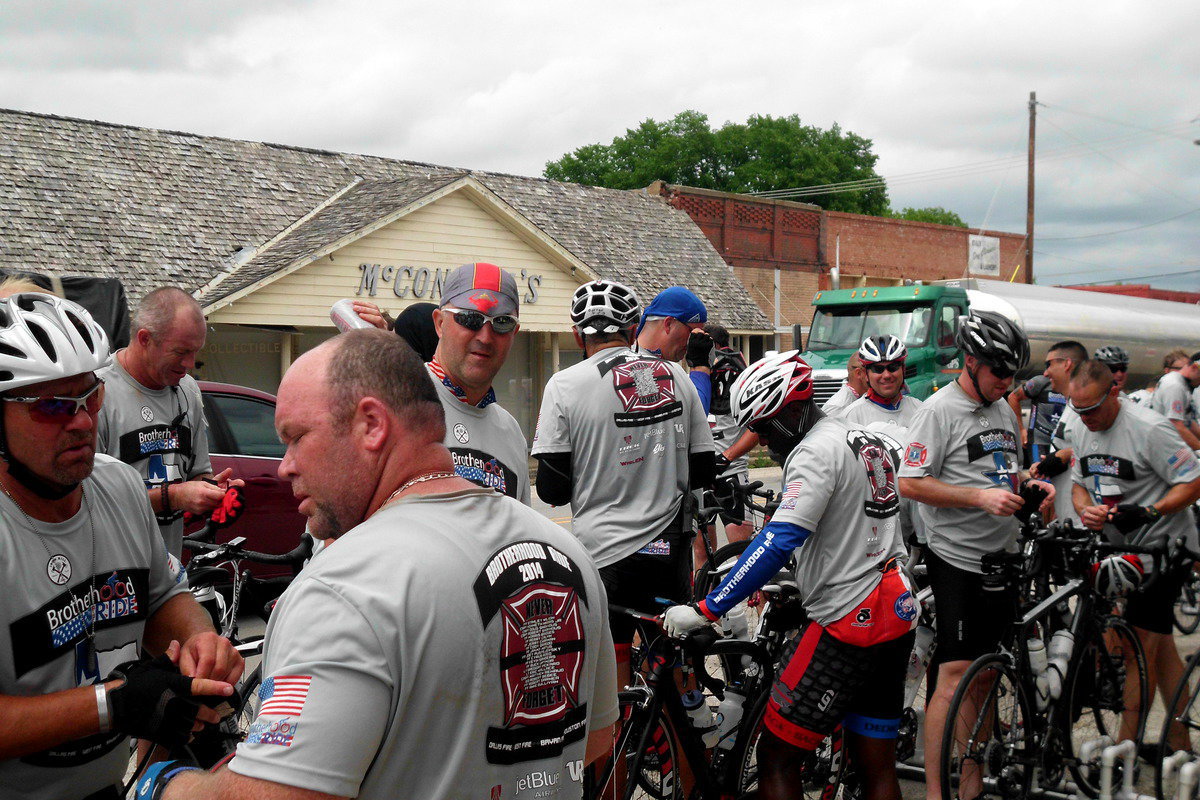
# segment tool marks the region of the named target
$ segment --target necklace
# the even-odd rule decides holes
[[[458,477],[457,473],[443,471],[424,474],[410,480],[402,485],[397,489],[381,504],[381,508],[387,505],[397,498],[403,492],[414,485],[428,481]]]
[[[96,553],[94,523],[85,489],[81,483],[82,508],[87,515],[89,528],[91,551],[88,584],[88,602],[84,614],[89,667],[94,667],[96,654],[94,640],[95,636],[96,614],[95,557]],[[29,527],[38,538],[48,556],[47,569],[47,578],[57,585],[63,585],[69,582],[71,575],[71,567],[69,559],[62,553],[52,554],[46,540],[34,523],[32,519],[10,492],[4,482],[0,480],[0,488],[21,514]]]

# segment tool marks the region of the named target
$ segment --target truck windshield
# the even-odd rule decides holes
[[[929,306],[889,307],[865,307],[819,308],[814,315],[808,345],[810,351],[842,349],[857,349],[867,336],[894,334],[910,347],[925,345],[928,338],[933,309]]]

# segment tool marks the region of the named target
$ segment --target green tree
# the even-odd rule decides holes
[[[886,216],[912,221],[948,225],[963,228],[971,227],[955,212],[939,207],[914,208],[907,207],[899,212],[890,210]]]
[[[688,110],[663,123],[649,118],[608,144],[588,144],[545,164],[544,177],[556,180],[623,189],[643,188],[658,178],[669,183],[733,192],[748,193],[880,178],[875,171],[876,158],[871,140],[843,130],[835,123],[829,130],[802,124],[798,115],[779,117],[753,115],[744,123],[728,123],[714,130],[705,114]],[[804,201],[832,210],[881,215],[889,211],[886,188],[880,183],[867,190],[803,197]]]

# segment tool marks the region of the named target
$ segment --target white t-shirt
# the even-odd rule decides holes
[[[1160,380],[1151,400],[1151,407],[1169,420],[1177,420],[1189,425],[1196,420],[1196,411],[1192,404],[1193,389],[1180,372],[1172,371],[1164,375]]]
[[[607,597],[597,571],[578,541],[533,510],[496,492],[475,488],[446,494],[409,496],[387,506],[328,546],[289,586],[272,616],[266,634],[261,710],[229,768],[240,774],[339,796],[367,798],[580,798],[587,732],[612,725],[617,715],[614,651],[607,622]]]
[[[634,553],[663,532],[676,519],[688,489],[689,453],[714,451],[713,437],[696,391],[679,365],[623,347],[603,349],[585,360],[552,376],[545,389],[532,454],[571,453],[573,530],[601,568]]]

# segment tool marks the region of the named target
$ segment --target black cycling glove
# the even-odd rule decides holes
[[[1157,521],[1162,515],[1158,509],[1152,506],[1141,506],[1134,504],[1120,504],[1110,514],[1110,521],[1121,533],[1126,534]]]
[[[713,485],[713,497],[726,514],[731,514],[735,509],[737,502],[737,494],[735,480],[730,478],[718,478]]]
[[[200,707],[199,703],[192,698],[191,685],[192,679],[182,675],[165,654],[156,658],[127,662],[118,666],[104,680],[124,680],[123,684],[107,692],[111,712],[112,726],[114,730],[170,748],[181,746],[187,742]]]
[[[715,475],[719,477],[730,467],[731,463],[729,459],[722,453],[717,453],[714,459],[714,465]]]
[[[1052,453],[1044,458],[1038,465],[1038,473],[1047,479],[1056,477],[1066,471],[1069,467],[1068,462],[1061,458],[1056,453]]]
[[[709,367],[709,357],[714,345],[713,338],[702,331],[693,331],[688,340],[685,358],[689,367]]]
[[[1037,511],[1049,493],[1042,485],[1034,481],[1026,481],[1020,488],[1019,495],[1023,501],[1022,507],[1013,514],[1021,522],[1027,522],[1033,513]]]

